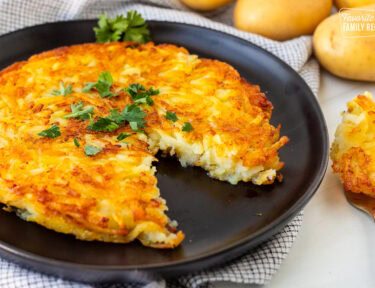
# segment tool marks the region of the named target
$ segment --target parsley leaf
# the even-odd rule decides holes
[[[189,132],[195,129],[194,128],[191,124],[192,123],[186,122],[185,122],[182,128],[182,131],[185,132]]]
[[[107,72],[102,72],[98,75],[99,77],[97,82],[94,82],[86,83],[84,88],[81,90],[85,93],[89,92],[91,89],[96,88],[102,98],[109,98],[118,95],[110,91],[111,86],[112,88],[113,80],[112,76],[109,71],[105,71]]]
[[[150,33],[147,27],[147,25],[141,14],[136,11],[130,9],[127,13],[126,21],[127,20],[129,24],[127,31],[125,33],[123,40],[126,41],[134,41],[138,42],[142,44],[151,41]]]
[[[87,145],[84,147],[84,151],[85,155],[89,156],[93,156],[97,154],[102,151],[102,149],[91,145]]]
[[[83,102],[80,102],[76,104],[72,102],[71,107],[72,113],[64,116],[64,118],[75,118],[83,120],[86,120],[91,119],[91,118],[94,113],[94,107],[90,106],[86,106],[83,110]]]
[[[85,83],[85,87],[81,90],[85,93],[88,93],[91,89],[95,88],[96,84],[96,82],[92,82],[88,83]]]
[[[174,122],[178,121],[178,116],[177,118],[176,113],[168,111],[166,111],[165,119],[170,120]]]
[[[116,139],[119,141],[123,141],[122,140],[131,136],[130,134],[122,133],[120,133],[117,137]]]
[[[112,132],[118,129],[120,126],[109,117],[100,117],[96,122],[90,123],[92,124],[88,126],[87,129],[94,131],[105,132]]]
[[[126,18],[122,15],[117,15],[116,18],[107,18],[107,14],[103,14],[99,16],[98,27],[93,28],[96,35],[96,41],[102,43],[116,41],[120,41],[121,37],[123,41],[134,41],[138,42],[142,44],[151,41],[150,34],[146,24],[145,19],[142,18],[141,14],[133,10],[127,12]]]
[[[120,110],[118,109],[111,109],[110,112],[109,119],[110,119],[116,123],[117,124],[122,125],[120,124],[125,124],[126,120],[124,116],[125,115],[123,115],[118,112]]]
[[[124,88],[123,90],[127,92],[131,97],[134,100],[133,98],[137,97],[138,91],[143,90],[145,90],[145,87],[142,85],[138,83],[136,83],[129,85],[128,88]]]
[[[80,147],[80,144],[77,138],[74,138],[73,141],[76,147]]]
[[[135,83],[130,85],[129,84],[128,88],[122,89],[123,90],[129,94],[134,103],[139,104],[147,104],[151,107],[154,103],[154,102],[151,97],[152,96],[157,95],[159,94],[159,90],[155,90],[151,87],[147,91],[144,86],[138,83]]]
[[[107,17],[106,13],[99,16],[98,26],[93,29],[96,35],[96,42],[102,43],[115,41],[119,41],[121,37],[121,33],[122,35],[126,30],[128,26],[128,24],[125,18],[121,15],[116,16],[116,18],[112,19]]]
[[[59,126],[55,125],[53,125],[48,129],[44,130],[37,134],[39,135],[39,136],[51,138],[55,138],[61,135],[60,129]]]
[[[118,129],[122,125],[126,124],[128,122],[133,130],[139,132],[139,128],[145,127],[146,121],[143,119],[147,114],[135,104],[127,104],[121,113],[118,112],[118,109],[114,109],[110,110],[110,115],[104,117],[100,117],[96,122],[92,122],[87,128],[87,129],[95,131],[106,132],[112,132]]]
[[[147,114],[137,106],[134,104],[127,104],[126,106],[121,113],[125,119],[127,121],[128,121],[132,129],[135,130],[145,127],[146,122],[143,118],[147,116]]]
[[[131,121],[133,122],[129,122],[130,126],[132,129],[133,130],[137,131],[141,129],[138,129],[143,127],[138,125],[140,124],[139,123],[135,121]]]
[[[72,90],[72,86],[71,84],[67,84],[67,86],[65,89],[64,84],[62,81],[59,84],[59,86],[60,90],[58,90],[54,89],[52,94],[55,96],[61,95],[65,96],[72,93],[73,92]]]

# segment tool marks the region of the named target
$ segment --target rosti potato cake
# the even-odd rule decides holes
[[[331,148],[332,170],[339,175],[344,185],[345,190],[355,193],[362,193],[375,198],[375,105],[371,93],[365,92],[364,95],[359,95],[347,104],[348,110],[342,114],[342,121],[338,127],[335,134],[335,139]]]
[[[138,46],[133,42],[114,42],[103,44],[87,44],[63,47],[33,56],[27,61],[16,63],[0,72],[0,201],[27,221],[33,221],[59,232],[74,234],[78,239],[114,242],[129,242],[137,238],[146,246],[169,248],[177,246],[185,237],[177,228],[177,221],[172,221],[165,215],[166,203],[159,195],[153,162],[155,153],[160,150],[166,155],[176,155],[183,166],[190,165],[201,166],[212,177],[235,184],[240,181],[251,181],[257,185],[273,183],[283,165],[278,156],[278,150],[288,142],[288,138],[279,136],[280,127],[274,128],[269,122],[273,107],[257,86],[248,83],[228,64],[213,60],[201,59],[176,46],[147,44]]]

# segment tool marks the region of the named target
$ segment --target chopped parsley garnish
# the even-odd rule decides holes
[[[182,131],[185,132],[189,132],[195,129],[194,128],[191,124],[192,123],[186,122],[185,122],[182,128]]]
[[[117,124],[122,125],[120,124],[125,124],[126,120],[122,113],[118,113],[119,109],[111,109],[110,112],[109,119]]]
[[[127,104],[126,106],[121,113],[126,121],[128,121],[130,125],[133,130],[137,130],[140,128],[144,128],[146,121],[142,118],[146,118],[147,114],[137,106],[134,104]]]
[[[54,89],[52,94],[56,96],[61,95],[65,96],[72,93],[73,92],[72,90],[72,86],[71,84],[67,84],[67,86],[65,87],[63,82],[61,81],[59,84],[59,86],[60,90],[58,90]]]
[[[109,98],[118,95],[109,90],[112,86],[113,82],[113,80],[112,76],[109,71],[105,71],[107,72],[102,72],[98,75],[99,77],[97,82],[94,82],[86,83],[84,88],[81,90],[86,93],[90,91],[91,89],[95,88],[99,93],[102,98]]]
[[[39,135],[39,136],[51,138],[55,138],[61,135],[60,128],[58,125],[53,125],[48,129],[44,130],[37,134]]]
[[[77,138],[74,138],[73,141],[76,147],[80,147],[80,144]]]
[[[94,107],[90,106],[83,107],[83,102],[80,102],[76,104],[72,102],[71,107],[72,113],[64,116],[64,118],[74,118],[78,119],[85,120],[91,119],[93,114],[94,114]]]
[[[139,132],[139,129],[145,127],[146,120],[142,119],[148,115],[135,104],[127,104],[125,108],[124,108],[120,114],[117,109],[110,110],[110,115],[103,117],[99,117],[97,121],[90,124],[87,129],[95,131],[104,132],[112,132],[118,129],[122,125],[126,124],[127,121],[133,130]]]
[[[107,18],[107,14],[103,14],[99,16],[98,27],[93,28],[96,35],[96,42],[102,43],[116,41],[134,41],[138,42],[142,44],[151,41],[150,34],[145,19],[142,18],[141,14],[133,10],[127,12],[126,18],[122,15],[117,15],[116,18]]]
[[[122,133],[120,133],[117,137],[116,139],[119,141],[123,141],[122,140],[131,136],[130,134]]]
[[[102,149],[91,145],[87,145],[84,147],[84,151],[85,155],[89,156],[93,156],[97,154],[102,151]]]
[[[157,95],[159,94],[159,90],[154,90],[152,87],[147,90],[144,86],[138,83],[136,83],[128,86],[128,88],[122,89],[130,95],[134,103],[139,104],[147,104],[151,107],[154,103],[154,102],[151,97],[152,96]]]
[[[88,129],[93,131],[104,132],[112,132],[116,130],[121,126],[119,125],[111,119],[110,120],[110,116],[106,116],[108,117],[101,117],[96,121],[90,124],[87,128]]]
[[[176,113],[170,111],[166,111],[165,119],[170,120],[174,122],[178,121],[178,116],[177,118]]]

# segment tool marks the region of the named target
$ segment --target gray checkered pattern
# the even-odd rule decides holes
[[[0,35],[24,27],[42,23],[62,20],[96,18],[99,14],[106,12],[111,16],[125,12],[130,9],[135,9],[142,13],[147,20],[163,20],[193,24],[225,32],[247,40],[267,50],[287,63],[303,77],[316,95],[319,87],[319,68],[315,60],[308,61],[312,51],[311,37],[306,36],[283,42],[273,41],[254,34],[243,32],[232,27],[232,19],[233,5],[216,11],[199,15],[191,11],[176,0],[145,0],[141,1],[121,0],[0,0]],[[270,280],[272,276],[279,268],[296,238],[301,225],[303,216],[302,211],[280,232],[267,241],[236,260],[216,268],[181,277],[177,279],[150,283],[144,287],[150,288],[171,287],[211,287],[215,281],[229,281],[238,283],[257,284],[263,284]],[[17,288],[21,287],[34,288],[60,287],[65,288],[111,288],[142,287],[136,283],[126,284],[90,285],[68,281],[30,271],[7,261],[0,259],[0,288]]]

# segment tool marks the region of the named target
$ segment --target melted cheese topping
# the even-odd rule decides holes
[[[33,56],[28,61],[17,63],[0,72],[0,202],[15,208],[27,221],[34,221],[56,231],[73,234],[80,239],[116,242],[128,242],[138,238],[144,245],[161,248],[174,247],[180,243],[184,236],[164,213],[167,208],[156,186],[155,169],[152,165],[155,153],[161,149],[165,155],[176,155],[183,166],[192,165],[203,167],[212,177],[235,184],[239,181],[251,181],[257,185],[273,183],[277,173],[283,166],[278,157],[277,150],[288,142],[288,138],[279,136],[280,127],[276,128],[269,124],[272,106],[257,86],[246,83],[230,65],[215,60],[199,59],[182,48],[171,45],[155,45],[151,43],[134,48],[128,46],[133,43],[109,43],[105,44],[87,44],[60,48]],[[160,95],[153,96],[154,106],[141,105],[147,113],[145,134],[133,134],[127,125],[112,133],[94,132],[86,129],[88,122],[75,119],[64,119],[64,115],[71,113],[70,104],[82,101],[87,105],[95,106],[95,116],[105,116],[110,109],[117,108],[121,110],[131,101],[129,94],[118,90],[136,82],[160,90]],[[101,98],[95,89],[86,94],[81,91],[85,83],[98,81],[98,73],[109,70],[114,80],[112,90],[119,93],[118,97]],[[62,136],[52,139],[39,137],[37,133],[54,125],[59,125]],[[73,86],[73,93],[66,96],[53,96],[52,91],[58,88],[60,81]],[[99,147],[104,150],[93,157],[86,156],[82,149],[87,144]],[[131,137],[125,139],[129,144],[118,142],[115,137],[121,132],[132,133]],[[179,119],[176,123],[164,118],[166,111],[175,112]],[[180,131],[184,122],[190,122],[195,129],[189,133]],[[73,141],[74,136],[80,141],[82,147],[75,147]]]

